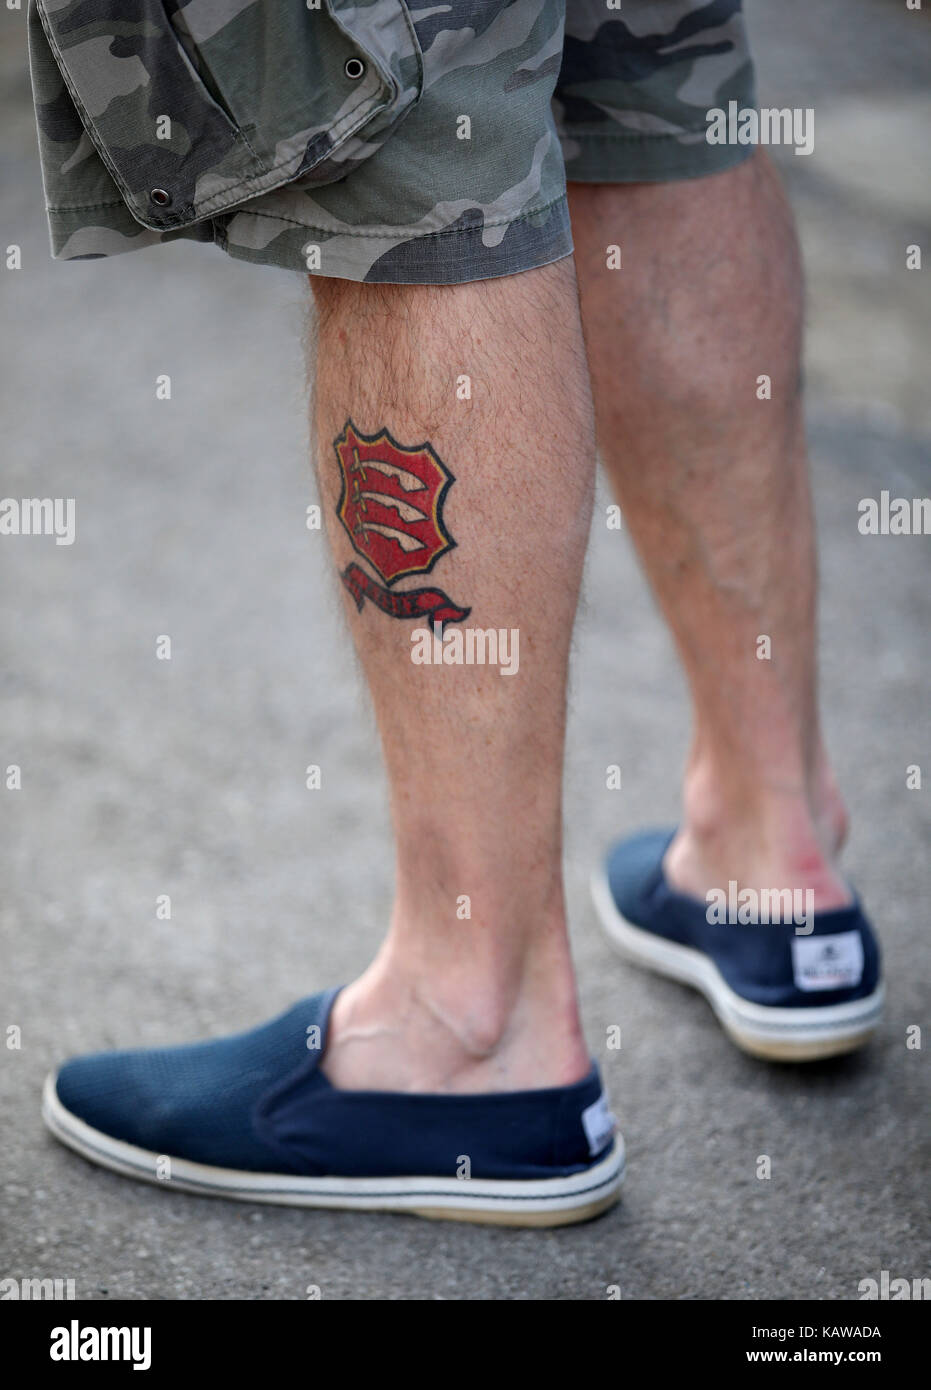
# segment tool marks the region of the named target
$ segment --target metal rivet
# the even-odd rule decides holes
[[[159,206],[168,206],[172,200],[171,195],[167,190],[160,188],[155,188],[150,191],[150,198],[152,202]]]
[[[344,67],[345,76],[352,80],[357,80],[363,76],[365,72],[365,65],[359,58],[353,57],[346,60]]]

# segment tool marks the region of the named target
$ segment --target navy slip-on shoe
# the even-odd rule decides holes
[[[192,1045],[97,1054],[71,1060],[46,1081],[42,1115],[53,1134],[88,1159],[119,1172],[200,1194],[299,1206],[401,1211],[423,1216],[514,1225],[559,1225],[588,1220],[617,1201],[624,1168],[624,1146],[609,1110],[596,1063],[584,1079],[570,1086],[505,1093],[447,1095],[338,1090],[320,1069],[335,989],[306,999],[274,1020],[247,1033]]]
[[[867,1042],[879,1023],[883,998],[879,949],[872,929],[857,900],[851,906],[814,914],[810,920],[766,922],[766,912],[757,912],[758,921],[745,923],[735,918],[733,887],[730,904],[714,912],[707,903],[676,892],[665,879],[662,861],[675,830],[641,832],[615,846],[592,880],[594,904],[610,938],[624,955],[641,965],[698,989],[705,995],[726,1032],[747,1053],[773,1060],[798,1061],[816,1060],[853,1050]]]

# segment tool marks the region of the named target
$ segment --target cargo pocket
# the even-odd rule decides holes
[[[188,4],[142,0],[116,8],[107,0],[34,0],[50,49],[82,125],[134,220],[147,229],[165,233],[187,228],[319,168],[322,182],[340,178],[339,160],[331,158],[364,127],[391,125],[419,95],[423,75],[404,0],[387,0],[370,35],[365,30],[366,5],[349,7],[347,23],[339,14],[340,0],[326,0],[325,8],[309,9],[305,0],[193,0]],[[56,169],[56,204],[77,213],[81,202],[69,199],[66,167]],[[79,159],[75,186],[80,187]]]

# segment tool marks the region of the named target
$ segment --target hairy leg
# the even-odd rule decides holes
[[[335,562],[361,593],[362,609],[345,588],[346,612],[374,704],[389,778],[397,860],[395,897],[388,935],[372,966],[338,998],[324,1068],[335,1085],[389,1089],[476,1091],[570,1083],[588,1071],[566,931],[561,870],[561,788],[568,651],[590,521],[595,461],[590,396],[571,259],[519,275],[453,287],[370,285],[338,280],[312,279],[317,315],[315,414],[319,470]],[[411,637],[430,621],[391,614],[391,595],[430,590],[424,609],[445,601],[444,636],[471,628],[517,630],[519,668],[507,676],[500,666],[414,664]],[[412,476],[433,466],[385,453],[385,444],[356,446],[384,430],[405,451],[427,444],[453,479],[439,499],[439,523],[456,541],[429,570],[384,582],[371,557],[385,570],[429,561],[431,548],[423,520],[433,501]],[[336,513],[342,490],[349,491],[348,530]],[[333,443],[338,437],[350,468],[345,478]],[[370,462],[379,454],[408,477]]]
[[[845,833],[845,815],[824,752],[818,715],[815,648],[816,564],[800,394],[802,280],[792,216],[773,167],[761,152],[733,171],[701,180],[660,185],[569,186],[583,319],[601,454],[647,574],[675,638],[690,684],[694,707],[694,740],[685,779],[683,822],[666,856],[667,875],[678,887],[697,896],[734,878],[744,887],[810,887],[823,910],[850,901],[834,860]],[[622,270],[606,269],[606,247],[622,247]],[[757,377],[771,378],[772,399],[757,399]],[[758,658],[760,636],[771,640],[771,659]]]

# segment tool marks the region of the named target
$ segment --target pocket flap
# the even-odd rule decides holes
[[[184,228],[310,172],[374,115],[390,107],[399,94],[396,81],[370,53],[363,53],[364,63],[345,65],[361,51],[325,9],[311,9],[295,0],[191,0],[186,4],[139,0],[36,0],[36,7],[57,64],[83,124],[136,222],[161,232]]]

